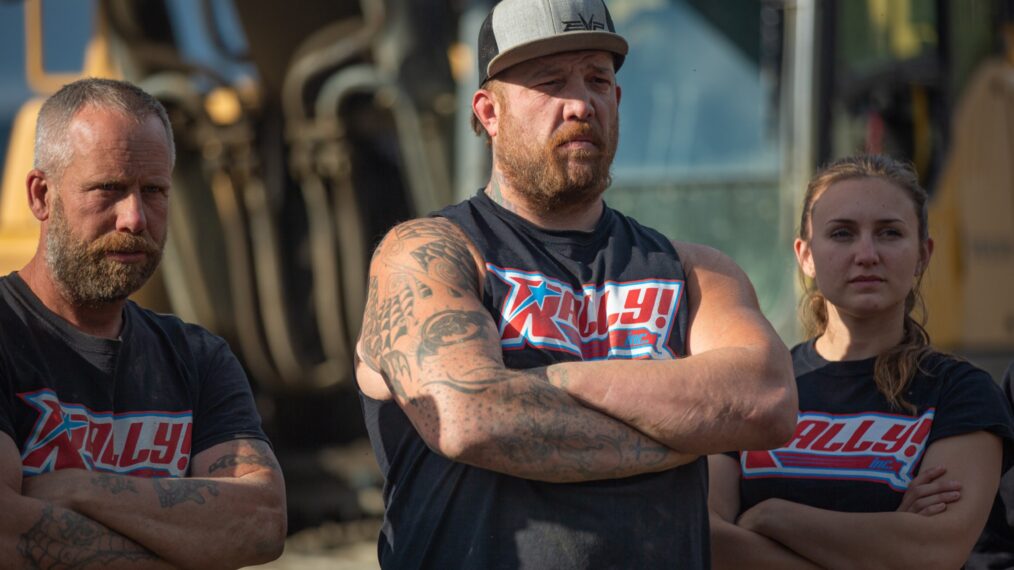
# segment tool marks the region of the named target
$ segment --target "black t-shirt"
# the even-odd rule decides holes
[[[966,570],[1008,570],[1014,567],[1014,468],[1008,468],[1002,477],[998,493],[985,528],[966,563]],[[1010,364],[1002,381],[1005,403],[1014,405],[1014,363]]]
[[[968,363],[937,352],[924,358],[904,397],[917,408],[915,414],[893,410],[874,383],[874,358],[857,361],[828,362],[815,352],[813,340],[793,347],[792,354],[799,396],[800,412],[794,437],[783,447],[769,451],[739,452],[740,470],[741,513],[767,498],[779,498],[824,509],[848,512],[883,512],[896,510],[912,478],[918,473],[920,462],[928,446],[939,439],[984,430],[1006,439],[1005,450],[1014,436],[1011,413],[997,385],[988,374]]]
[[[454,568],[485,569],[708,568],[707,472],[704,459],[669,471],[611,480],[563,484],[526,480],[447,460],[429,449],[396,403],[378,401],[361,394],[368,431],[385,478],[385,519],[379,543],[379,557],[383,568]],[[687,314],[684,271],[675,250],[666,238],[607,207],[593,232],[542,230],[502,208],[482,194],[438,213],[460,226],[482,254],[487,269],[482,300],[498,326],[506,365],[516,369],[544,366],[555,362],[615,358],[675,358],[685,354]]]
[[[83,333],[47,309],[15,272],[0,280],[0,430],[11,436],[21,452],[23,475],[30,476],[65,468],[80,468],[143,476],[187,476],[192,456],[218,443],[241,438],[265,439],[245,374],[224,340],[195,325],[184,323],[174,316],[156,314],[128,301],[123,310],[124,325],[119,339],[103,339]]]

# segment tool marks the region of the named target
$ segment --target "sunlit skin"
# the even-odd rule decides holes
[[[494,161],[494,178],[504,198],[520,214],[545,228],[591,229],[603,210],[601,195],[607,184],[609,163],[615,150],[618,124],[618,106],[622,92],[616,83],[612,55],[601,51],[579,51],[547,56],[513,66],[496,77],[500,81],[496,90],[480,89],[473,96],[473,110],[492,140]],[[569,181],[588,181],[589,191],[552,204],[549,210],[525,195],[534,191],[532,181],[512,180],[504,156],[516,156],[538,165],[542,162],[561,165]],[[609,155],[602,169],[603,153]],[[555,174],[553,168],[545,168],[549,175]]]
[[[807,229],[808,241],[797,239],[794,244],[797,260],[805,275],[815,280],[817,287],[826,299],[829,326],[816,343],[817,352],[830,360],[848,360],[872,357],[896,345],[902,338],[906,296],[927,266],[933,249],[932,240],[922,241],[919,236],[919,225],[914,203],[904,190],[880,178],[864,178],[835,182],[814,200],[811,215],[811,227]]]
[[[100,250],[104,266],[113,267],[117,264],[134,265],[148,263],[152,248],[160,249],[166,238],[168,202],[172,167],[168,140],[161,122],[153,115],[139,122],[116,111],[90,106],[79,110],[66,134],[72,153],[62,172],[48,173],[34,168],[27,176],[29,200],[33,213],[41,222],[42,239],[34,257],[19,273],[33,291],[48,308],[80,329],[94,335],[115,339],[123,323],[121,313],[125,299],[85,307],[69,297],[46,260],[47,237],[61,217],[71,240]],[[147,244],[149,251],[143,251],[142,243]]]

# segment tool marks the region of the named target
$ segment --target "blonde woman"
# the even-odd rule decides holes
[[[919,302],[919,283],[934,250],[927,228],[927,197],[910,168],[885,156],[861,156],[842,159],[820,172],[808,185],[794,253],[808,284],[803,316],[810,338],[792,350],[800,407],[795,436],[782,447],[771,451],[748,451],[710,457],[710,497],[713,564],[715,568],[863,568],[961,568],[984,525],[998,487],[1004,450],[1012,437],[1012,420],[1002,394],[989,375],[966,362],[932,350],[925,328],[912,315]]]

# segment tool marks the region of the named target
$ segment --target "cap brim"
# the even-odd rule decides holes
[[[520,44],[494,57],[487,66],[487,77],[491,78],[506,69],[520,63],[540,57],[569,51],[596,50],[606,51],[624,57],[628,52],[628,45],[625,39],[615,33],[600,31],[587,31],[585,32],[569,32]]]

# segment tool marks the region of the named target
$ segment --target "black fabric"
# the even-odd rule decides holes
[[[369,434],[386,481],[384,492],[386,512],[379,544],[379,557],[383,568],[568,569],[628,568],[708,568],[707,466],[703,458],[679,469],[616,480],[561,484],[525,480],[446,460],[429,449],[396,403],[375,401],[361,394]],[[438,213],[459,225],[481,251],[487,268],[483,302],[501,328],[504,359],[510,368],[527,368],[565,361],[600,358],[670,358],[684,354],[687,319],[682,266],[668,239],[607,208],[594,232],[545,232],[496,205],[483,193]],[[592,333],[566,343],[565,323],[551,336],[551,315]],[[576,292],[581,300],[576,315],[566,300]],[[613,323],[600,332],[597,323]],[[646,347],[649,338],[658,342]]]
[[[1014,468],[1008,468],[1002,477],[998,493],[985,528],[966,563],[966,570],[1008,570],[1014,567]],[[1004,395],[1004,402],[1014,407],[1014,363],[1010,364],[1001,382]]]
[[[892,409],[873,381],[874,360],[828,362],[818,355],[811,340],[793,348],[792,353],[801,409],[795,435],[784,447],[770,451],[739,452],[741,474],[741,512],[766,499],[779,498],[824,509],[849,512],[880,512],[896,510],[912,478],[916,475],[926,448],[938,439],[984,430],[1005,439],[1005,458],[1010,459],[1010,442],[1013,437],[1011,412],[990,375],[968,363],[936,352],[924,359],[904,398],[917,407],[914,415]]]
[[[489,62],[499,54],[499,50],[492,23],[493,9],[491,9],[481,26],[478,36],[477,51],[478,74],[479,80],[478,85],[481,87],[489,80],[487,71]]]
[[[83,468],[143,476],[185,476],[189,472],[191,457],[216,444],[238,438],[267,439],[262,430],[245,373],[224,341],[198,326],[184,323],[174,316],[156,314],[128,301],[123,311],[124,325],[120,339],[103,339],[84,334],[47,309],[15,272],[0,280],[0,429],[12,437],[21,452],[23,473],[29,476],[64,468]]]

